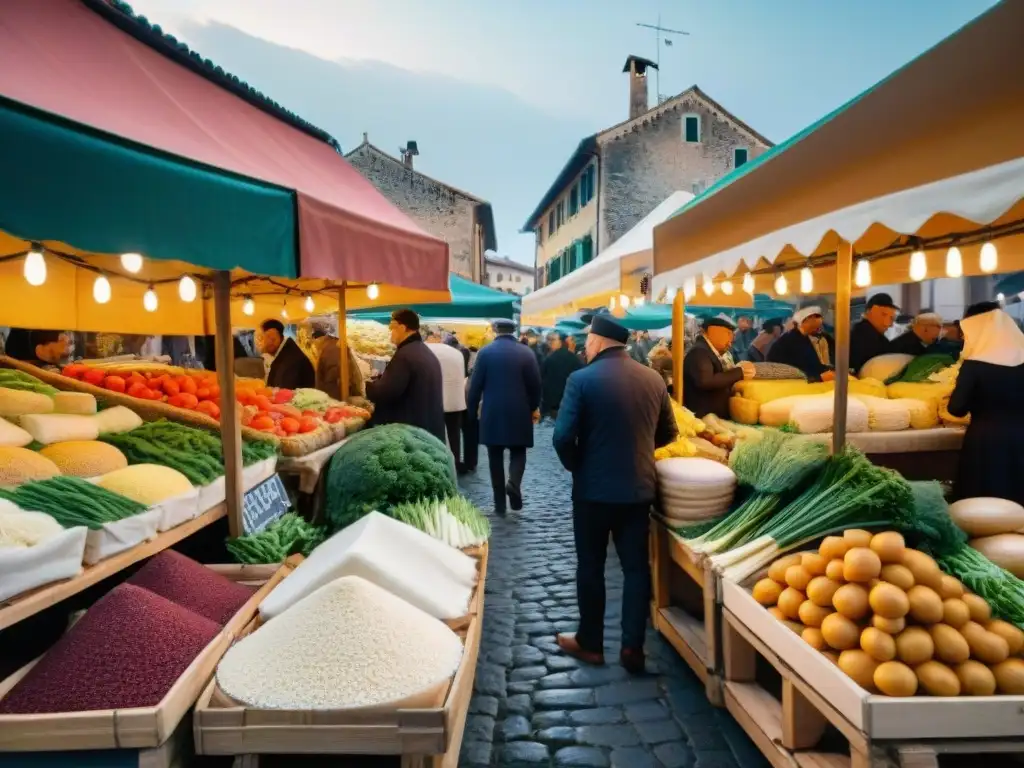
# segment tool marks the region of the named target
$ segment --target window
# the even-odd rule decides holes
[[[749,152],[747,148],[743,147],[736,147],[734,150],[734,168],[739,168],[747,163],[748,161]]]
[[[697,196],[701,194],[705,189],[705,183],[702,179],[701,181],[696,181],[691,184],[691,191],[693,195]]]
[[[550,238],[557,230],[555,209],[553,209],[549,212],[548,219],[548,237]]]
[[[586,235],[583,239],[581,243],[582,254],[581,259],[581,265],[585,265],[591,261],[593,257],[593,241],[590,235]]]
[[[596,196],[596,165],[590,165],[585,173],[585,177],[587,181],[587,204]]]
[[[572,186],[569,198],[569,216],[575,216],[579,210],[580,185],[577,183]]]
[[[564,199],[557,202],[556,207],[556,223],[559,228],[565,222],[565,203]]]
[[[688,143],[701,143],[701,117],[697,114],[687,114],[683,116],[683,122],[684,140]]]
[[[496,275],[496,282],[500,283],[503,279],[503,277],[502,273],[498,272]]]
[[[522,282],[522,278],[521,275],[516,275],[515,277],[515,281],[516,283],[520,283]]]

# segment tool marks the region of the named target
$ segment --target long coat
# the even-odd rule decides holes
[[[683,391],[684,405],[699,418],[711,413],[722,418],[729,418],[729,401],[732,391],[732,386],[743,379],[742,369],[738,367],[726,370],[721,361],[703,337],[698,339],[686,355],[684,361],[684,382]]]
[[[541,379],[536,357],[532,348],[517,342],[512,336],[501,335],[478,353],[471,379],[467,406],[470,413],[477,413],[482,404],[479,426],[480,443],[490,446],[511,447],[533,447],[533,413],[539,408],[541,397]]]
[[[792,329],[784,334],[771,345],[767,357],[768,362],[790,365],[802,371],[810,382],[821,382],[822,374],[831,369],[822,362],[816,349],[814,341],[797,329]]]
[[[350,348],[348,349],[349,369],[349,392],[343,397],[340,392],[340,349],[337,338],[328,336],[319,341],[320,349],[316,372],[316,389],[324,392],[336,400],[343,400],[351,396],[362,396],[364,383],[363,378],[356,359]]]
[[[577,356],[564,346],[548,355],[541,367],[542,387],[542,410],[546,413],[557,411],[561,402],[568,377],[583,365]]]
[[[366,386],[366,396],[376,407],[370,426],[394,423],[401,423],[424,428],[444,443],[445,437],[442,372],[437,357],[431,352],[418,334],[414,334],[399,345],[392,359],[379,380],[368,382]]]
[[[271,387],[278,387],[290,389],[305,388],[314,388],[316,382],[315,371],[312,363],[296,342],[290,338],[286,338],[283,343],[268,372],[267,385]]]
[[[573,500],[613,504],[638,504],[654,501],[657,483],[654,450],[675,440],[677,430],[665,382],[657,372],[632,360],[624,348],[611,348],[601,353],[587,366],[569,377],[556,423],[553,440],[555,449],[563,466],[573,474]]]

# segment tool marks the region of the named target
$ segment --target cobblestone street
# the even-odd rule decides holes
[[[561,653],[553,641],[556,632],[576,629],[575,566],[570,503],[570,478],[561,467],[551,445],[551,426],[536,429],[536,446],[529,454],[524,486],[525,509],[504,519],[493,519],[483,638],[475,688],[461,754],[461,766],[612,766],[624,768],[759,768],[767,763],[727,713],[710,706],[701,684],[669,645],[650,629],[647,638],[648,677],[631,679],[618,664],[621,573],[612,549],[607,563],[606,667],[587,668]],[[476,473],[463,479],[463,489],[483,510],[493,511],[485,447]]]

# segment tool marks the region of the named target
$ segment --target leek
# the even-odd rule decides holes
[[[957,578],[971,590],[988,602],[996,616],[1024,629],[1024,582],[1008,571],[998,566],[973,548],[964,545],[955,553],[939,556],[938,561],[941,568]]]

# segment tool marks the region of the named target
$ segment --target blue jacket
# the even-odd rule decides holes
[[[657,372],[630,359],[624,348],[612,348],[601,353],[588,366],[569,376],[556,423],[553,440],[555,449],[564,467],[573,473],[573,500],[623,504],[636,504],[655,501],[657,487],[654,450],[675,440],[677,432],[674,416],[664,380]]]
[[[533,412],[539,409],[541,397],[541,378],[536,356],[528,346],[519,343],[511,336],[501,335],[477,354],[470,385],[467,407],[470,414],[475,414],[482,403],[479,427],[480,442],[484,445],[506,447],[533,447]]]

